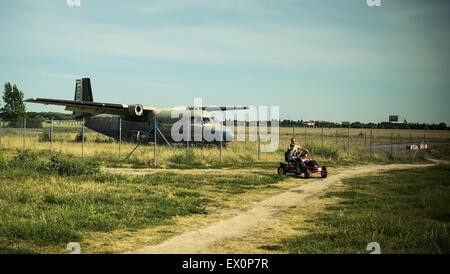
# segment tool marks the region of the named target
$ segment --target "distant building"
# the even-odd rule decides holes
[[[309,121],[304,123],[305,127],[314,128],[316,127],[316,123],[312,121]]]

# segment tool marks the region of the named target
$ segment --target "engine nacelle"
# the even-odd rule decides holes
[[[142,105],[140,104],[136,104],[134,105],[129,105],[128,108],[129,114],[134,117],[141,117],[143,115],[144,111],[144,109]]]

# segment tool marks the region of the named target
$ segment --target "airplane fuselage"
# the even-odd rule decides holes
[[[101,114],[93,115],[85,120],[85,126],[90,129],[102,134],[118,140],[121,135],[122,140],[132,142],[140,142],[145,143],[154,141],[154,133],[153,133],[155,118],[157,126],[159,130],[169,142],[181,142],[173,139],[172,132],[172,127],[180,118],[171,118],[171,108],[166,109],[160,109],[151,117],[145,117],[138,119],[123,115]],[[222,140],[228,142],[233,141],[234,137],[232,131],[215,120],[213,115],[206,111],[201,111],[201,116],[196,119],[193,115],[190,125],[191,132],[190,134],[192,142],[196,141],[203,142],[204,138],[194,140],[195,132],[202,132],[206,129],[213,133],[217,130],[221,130]],[[157,137],[157,141],[163,141],[162,139]]]

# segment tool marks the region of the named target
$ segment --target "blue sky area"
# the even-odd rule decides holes
[[[444,122],[450,125],[449,29],[450,1],[381,0],[381,7],[368,7],[366,0],[254,1],[185,0],[181,1],[130,1],[82,0],[79,7],[70,7],[65,0],[20,0],[16,1],[2,1],[0,11],[0,83],[11,82],[17,84],[27,97],[73,99],[75,78],[90,76],[95,101],[126,104],[139,103],[150,106],[168,106],[193,105],[194,97],[203,97],[203,105],[275,105],[280,106],[280,119],[377,122],[388,120],[388,114],[397,114],[411,122]],[[62,107],[27,104],[27,111],[63,111]]]

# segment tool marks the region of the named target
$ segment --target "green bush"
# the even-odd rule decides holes
[[[38,154],[33,152],[25,151],[26,152],[21,152],[17,155],[12,158],[9,164],[10,166],[15,168],[19,168],[23,170],[38,170],[42,168],[43,167],[42,163],[38,160]]]
[[[72,176],[73,175],[94,175],[100,172],[100,166],[98,162],[88,161],[83,161],[83,160],[67,156],[59,155],[53,155],[50,160],[52,169],[56,171],[60,175]]]
[[[2,153],[1,155],[0,153],[0,170],[2,170],[8,168],[8,162]]]
[[[82,142],[83,140],[83,133],[81,132],[77,134],[74,140],[76,142]],[[84,142],[87,142],[87,138],[85,134],[84,138]]]
[[[50,142],[50,138],[51,140],[49,132],[45,131],[41,133],[38,138],[39,142]]]

